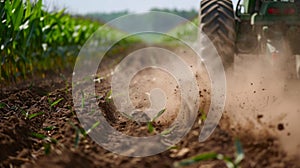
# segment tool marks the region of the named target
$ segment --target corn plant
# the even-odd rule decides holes
[[[5,0],[0,0],[0,19],[1,17],[0,30],[1,34],[0,39],[0,81],[15,81],[34,75],[39,75],[44,76],[44,73],[50,70],[59,70],[73,65],[73,63],[80,49],[89,37],[102,25],[101,23],[89,20],[79,17],[75,17],[65,13],[64,10],[58,12],[50,13],[43,10],[42,0],[38,0],[33,3],[29,0],[24,1],[20,0]],[[108,43],[111,41],[118,39],[119,32],[109,27],[105,27],[102,31],[98,33],[101,38],[101,43]],[[127,44],[132,42],[128,40],[124,42]]]

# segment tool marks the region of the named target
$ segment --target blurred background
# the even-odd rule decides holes
[[[157,0],[148,0],[144,1],[132,0],[121,1],[117,0],[106,1],[100,0],[92,0],[87,2],[79,0],[72,1],[62,0],[43,0],[45,10],[50,11],[58,11],[66,8],[66,12],[73,15],[77,15],[86,16],[95,19],[99,21],[106,22],[116,18],[123,15],[130,13],[141,13],[146,12],[152,10],[170,12],[186,18],[187,19],[191,20],[197,17],[197,12],[199,7],[200,1],[198,0],[188,0],[184,1],[180,0],[167,0],[163,1]]]

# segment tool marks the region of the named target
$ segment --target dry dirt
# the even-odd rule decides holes
[[[249,168],[263,168],[267,167],[274,168],[300,168],[299,157],[299,124],[298,120],[300,114],[299,97],[300,87],[298,81],[286,79],[281,75],[277,76],[272,72],[263,73],[263,67],[255,63],[248,63],[240,67],[236,67],[234,72],[228,71],[228,80],[227,99],[225,111],[219,125],[209,139],[205,142],[199,144],[198,139],[200,127],[199,122],[201,114],[200,113],[192,129],[184,139],[173,148],[157,155],[143,158],[136,158],[121,156],[106,150],[97,144],[88,136],[80,135],[80,124],[73,107],[71,87],[71,73],[49,78],[25,82],[17,85],[1,87],[0,96],[0,167],[126,167],[130,168],[137,167],[173,167],[174,162],[199,154],[209,152],[215,152],[234,157],[235,151],[234,142],[236,138],[240,139],[245,153],[245,158],[240,167]],[[180,92],[176,86],[176,82],[166,73],[151,69],[146,69],[136,75],[131,84],[131,98],[136,106],[142,109],[150,106],[150,101],[146,93],[154,87],[162,87],[167,97],[166,108],[171,110],[167,111],[154,125],[158,133],[176,117],[176,106],[179,102],[178,97]],[[104,111],[106,117],[112,126],[118,130],[129,135],[140,136],[149,135],[146,125],[140,125],[121,116],[116,111],[112,103],[105,100],[110,89],[110,77],[103,79],[96,84],[99,105]],[[201,100],[201,111],[207,112],[209,106],[210,88],[205,71],[196,71],[198,64],[193,61],[193,54],[181,49],[174,52],[182,56],[191,57],[187,60],[195,73],[200,88],[199,93]],[[208,167],[221,168],[227,166],[221,161],[211,160],[189,166],[193,167]],[[110,74],[111,68],[100,71],[101,75]],[[29,119],[28,115],[43,112],[43,114]],[[60,99],[62,100],[51,107],[52,103]],[[41,137],[34,133],[42,135],[48,138]],[[49,153],[44,149],[50,149]]]

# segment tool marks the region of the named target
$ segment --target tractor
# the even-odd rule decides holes
[[[202,0],[201,2],[199,15],[200,17],[200,28],[207,36],[211,40],[222,59],[225,69],[232,66],[237,55],[252,55],[252,59],[257,59],[254,57],[260,57],[273,66],[279,66],[293,67],[293,75],[299,78],[300,76],[300,0],[238,0],[235,11],[231,0]],[[292,62],[293,66],[286,64],[288,62]]]

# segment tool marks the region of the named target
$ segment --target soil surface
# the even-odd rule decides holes
[[[221,120],[219,125],[206,142],[199,143],[198,139],[200,127],[199,122],[203,114],[199,112],[198,117],[191,131],[177,144],[165,152],[150,157],[128,157],[119,155],[104,149],[83,132],[73,104],[71,81],[72,73],[65,73],[64,75],[58,74],[48,78],[2,87],[0,94],[0,167],[108,167],[125,167],[132,168],[151,167],[155,168],[162,167],[174,167],[175,162],[203,153],[215,152],[234,158],[236,150],[234,145],[236,138],[240,140],[246,157],[242,162],[241,167],[248,168],[300,168],[300,163],[295,155],[289,155],[289,151],[285,150],[282,139],[269,131],[262,131],[258,133],[250,130],[257,129],[250,124],[232,123],[232,113],[238,113],[238,108],[227,108]],[[147,124],[142,124],[132,121],[117,113],[111,101],[107,101],[110,90],[110,77],[97,80],[96,89],[99,106],[103,111],[105,117],[111,125],[119,131],[128,135],[139,136],[147,136],[152,135],[147,128]],[[159,87],[163,82],[148,81],[159,74],[155,71],[150,69],[138,74],[130,85],[132,100],[137,97],[140,101],[132,101],[138,108],[142,109],[150,106],[149,100],[142,94],[148,91],[145,82],[152,86]],[[176,106],[178,99],[176,95],[176,84],[172,83],[161,87],[170,90],[166,93],[171,96],[165,104],[168,109],[174,109],[162,116],[159,121],[154,123],[155,133],[160,132],[172,122],[176,114]],[[211,160],[194,164],[188,167],[226,168],[225,162],[216,160]],[[206,86],[200,89],[201,107],[206,113],[209,105],[210,88]],[[269,128],[270,125],[259,124],[266,130],[273,129],[281,132],[286,130],[286,122],[273,123],[273,127]],[[252,115],[242,119],[262,121],[265,114],[253,113]],[[250,94],[238,92],[242,99],[237,101],[233,95],[229,101],[242,102]],[[164,73],[159,73],[164,80],[171,81]],[[110,74],[110,69],[105,69],[101,74]],[[244,107],[239,109],[244,109],[252,103],[249,99]],[[201,82],[202,78],[196,78]],[[252,85],[258,84],[254,81]],[[182,54],[187,54],[181,50]],[[140,86],[142,82],[144,87]],[[269,89],[265,87],[260,89]],[[256,91],[252,89],[251,93]]]

